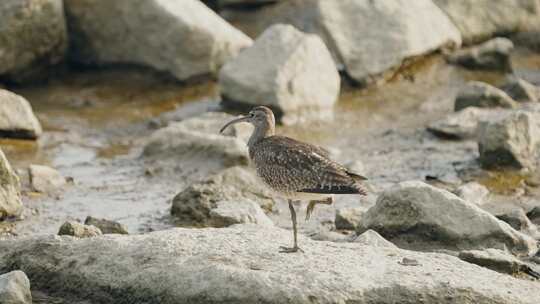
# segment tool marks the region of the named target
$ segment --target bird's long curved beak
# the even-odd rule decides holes
[[[228,126],[241,122],[247,122],[249,118],[249,116],[245,116],[233,120],[229,122],[222,127],[219,132],[222,133]]]

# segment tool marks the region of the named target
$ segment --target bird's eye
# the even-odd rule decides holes
[[[253,118],[255,116],[253,112],[252,114],[251,112],[248,114],[250,115],[248,116]]]

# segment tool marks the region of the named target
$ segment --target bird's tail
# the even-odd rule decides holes
[[[367,180],[367,178],[361,175],[347,171],[347,175],[353,179],[355,183],[355,187],[358,191],[358,194],[363,195],[367,195],[367,191],[365,187],[362,184],[363,181]]]

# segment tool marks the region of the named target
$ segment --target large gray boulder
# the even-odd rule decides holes
[[[233,167],[225,170],[202,181],[194,183],[185,189],[174,197],[171,212],[182,223],[188,225],[224,227],[236,223],[234,220],[224,220],[227,214],[236,213],[238,218],[242,218],[242,214],[248,214],[251,218],[243,217],[248,222],[263,222],[264,220],[258,220],[260,212],[251,203],[256,202],[260,207],[266,211],[271,211],[275,203],[270,193],[265,187],[251,171],[242,167]]]
[[[456,97],[454,108],[456,112],[467,107],[493,108],[497,107],[502,108],[518,108],[518,103],[509,96],[502,90],[483,82],[475,81],[470,81],[462,88],[461,88]]]
[[[536,0],[433,0],[442,10],[448,14],[461,33],[464,44],[470,44],[486,40],[494,36],[501,34],[506,34],[517,31],[524,26],[531,20],[537,18],[540,11],[540,3]]]
[[[38,120],[34,114],[31,106],[29,102],[21,96],[6,90],[0,89],[0,137],[7,137],[27,139],[35,139],[42,134],[42,128]]]
[[[321,39],[315,35],[302,33],[290,25],[282,25],[278,24],[269,28],[255,41],[254,45],[226,64],[221,71],[219,77],[221,92],[225,105],[232,106],[243,104],[250,106],[261,105],[266,105],[276,110],[277,114],[284,115],[283,120],[286,124],[298,120],[298,114],[309,115],[325,114],[336,103],[340,89],[340,77],[329,52]]]
[[[449,45],[461,46],[461,40],[460,33],[447,16],[431,0],[388,0],[368,1],[346,0],[335,1],[319,0],[291,0],[281,3],[277,16],[272,16],[272,21],[290,23],[303,31],[320,35],[332,53],[338,67],[343,68],[351,78],[362,84],[368,83],[383,76],[387,72],[400,66],[406,59],[426,54]]]
[[[180,80],[184,80],[199,75],[215,74],[226,61],[236,56],[242,49],[251,45],[251,39],[233,27],[198,0],[117,0],[113,1],[103,0],[65,0],[66,13],[72,41],[72,56],[74,60],[88,64],[106,65],[111,64],[137,64],[168,72]]]
[[[479,45],[456,51],[456,52],[448,56],[448,61],[452,63],[458,64],[471,69],[484,69],[493,70],[512,71],[510,55],[514,48],[512,41],[506,38],[498,37],[485,42]]]
[[[417,246],[448,249],[452,250],[461,249],[507,248],[517,254],[529,255],[535,252],[537,248],[534,239],[515,230],[507,224],[473,204],[465,201],[449,192],[418,181],[402,182],[394,187],[383,192],[379,197],[375,205],[367,211],[361,221],[357,232],[361,233],[371,228],[399,246]]]
[[[301,235],[300,242],[305,254],[279,254],[278,245],[289,245],[291,239],[290,230],[254,225],[237,225],[230,228],[187,229],[179,228],[139,235],[125,236],[112,235],[78,240],[71,238],[54,236],[23,238],[0,241],[0,269],[8,269],[14,264],[27,273],[36,289],[42,288],[89,301],[123,304],[132,303],[161,304],[184,303],[398,303],[456,303],[535,304],[540,303],[540,293],[537,283],[518,279],[481,268],[445,254],[415,252],[392,248],[349,243],[335,243],[309,240]],[[417,261],[416,266],[399,264],[404,259]]]
[[[0,4],[0,74],[15,80],[24,80],[29,77],[33,77],[40,69],[57,63],[63,59],[67,46],[67,34],[62,0],[2,0]]]
[[[23,207],[20,195],[20,182],[18,177],[12,168],[1,149],[0,150],[0,219],[12,216],[18,216],[22,213]]]
[[[30,282],[28,278],[24,272],[17,270],[6,273],[0,275],[0,303],[5,304],[32,304],[32,298],[30,288]]]
[[[188,161],[198,160],[208,163],[216,161],[227,167],[238,165],[244,165],[248,163],[248,152],[246,142],[251,129],[247,128],[247,124],[240,124],[231,128],[224,134],[219,134],[220,128],[227,122],[233,119],[234,116],[222,113],[207,113],[194,117],[179,122],[173,123],[164,128],[155,131],[146,142],[143,153],[143,157],[154,159],[161,159],[172,158],[175,160],[182,159]]]
[[[485,168],[506,167],[520,169],[525,168],[533,171],[538,169],[540,158],[540,112],[525,111],[519,110],[497,120],[482,122],[479,126],[478,144],[480,156],[479,161]]]

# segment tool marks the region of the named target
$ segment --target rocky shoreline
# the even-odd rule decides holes
[[[0,4],[0,41],[6,42],[0,52],[0,262],[0,303],[60,303],[503,303],[540,303],[540,254],[540,58],[537,35],[540,30],[540,4],[535,0],[508,0],[487,4],[469,0],[427,0],[335,1],[313,0],[270,1],[72,0],[13,0]],[[223,135],[217,132],[223,124],[254,105],[267,105],[279,113],[278,133],[321,145],[353,171],[368,176],[368,197],[339,196],[332,206],[319,206],[310,220],[299,225],[304,253],[285,255],[277,247],[290,243],[288,208],[261,184],[250,168],[246,142],[252,129],[239,124]],[[302,219],[305,205],[297,205]]]

